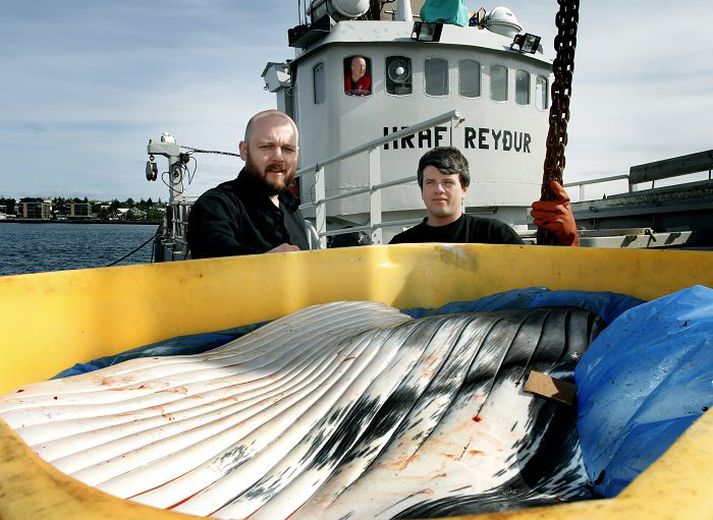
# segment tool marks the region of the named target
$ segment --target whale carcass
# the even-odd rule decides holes
[[[382,304],[370,302],[339,302],[310,307],[283,317],[221,347],[199,355],[136,359],[83,375],[31,385],[0,398],[0,415],[40,456],[67,474],[116,496],[161,508],[220,518],[419,518],[501,510],[591,497],[576,432],[576,409],[523,393],[523,384],[531,369],[571,380],[576,362],[600,329],[600,321],[588,311],[571,308],[515,310],[486,313],[444,314],[415,319]]]

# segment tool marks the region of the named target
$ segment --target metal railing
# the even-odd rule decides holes
[[[579,187],[579,201],[585,200],[584,193],[584,186],[618,180],[627,180],[628,193],[633,192],[633,186],[646,182],[651,182],[650,188],[654,190],[656,180],[662,180],[689,174],[708,172],[708,180],[713,180],[713,150],[705,151],[634,166],[630,168],[629,174],[625,174],[568,183],[564,187]]]
[[[456,109],[439,116],[423,121],[391,134],[373,140],[329,158],[301,168],[297,173],[298,177],[307,173],[315,173],[314,202],[300,204],[300,209],[315,208],[315,223],[321,247],[326,247],[326,237],[369,230],[372,243],[379,245],[382,241],[382,229],[386,227],[410,224],[420,221],[420,219],[383,223],[381,189],[413,182],[415,175],[381,183],[381,172],[380,151],[383,144],[412,135],[445,122],[451,122],[450,142],[455,121],[457,125],[464,120]],[[368,151],[368,171],[369,185],[326,198],[326,181],[324,173],[325,167],[349,158]],[[369,193],[370,221],[368,225],[337,230],[326,231],[326,202]]]
[[[586,200],[584,194],[584,186],[587,185],[598,184],[611,181],[627,179],[628,192],[632,192],[632,185],[629,179],[629,174],[622,174],[618,175],[593,179],[568,183],[564,184],[565,188],[575,187],[579,187],[579,201]]]

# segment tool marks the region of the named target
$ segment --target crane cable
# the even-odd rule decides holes
[[[546,144],[546,155],[544,163],[544,171],[541,189],[541,200],[548,201],[555,200],[555,195],[550,188],[550,184],[553,179],[561,184],[566,163],[565,154],[565,149],[568,140],[567,127],[570,116],[570,102],[572,91],[572,81],[574,69],[574,59],[577,40],[577,30],[579,18],[579,0],[558,0],[559,8],[555,21],[558,31],[554,41],[556,56],[553,63],[553,70],[554,80],[551,87],[551,103],[549,115],[549,129]],[[558,243],[554,234],[538,227],[537,238],[537,244],[553,245]]]

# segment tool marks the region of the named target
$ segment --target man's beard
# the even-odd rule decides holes
[[[254,181],[264,188],[267,195],[270,196],[278,195],[283,192],[288,190],[294,181],[296,174],[296,167],[288,169],[284,161],[273,161],[266,166],[265,171],[261,172],[257,166],[252,161],[248,153],[246,159],[245,170]],[[268,179],[267,173],[274,170],[283,172],[282,178],[276,179]]]

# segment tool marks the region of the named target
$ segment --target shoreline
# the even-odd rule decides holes
[[[35,219],[0,219],[0,224],[72,224],[70,225],[79,224],[100,224],[123,225],[151,225],[156,226],[163,223],[160,221],[117,221],[93,219],[89,220],[69,220],[63,221]]]

